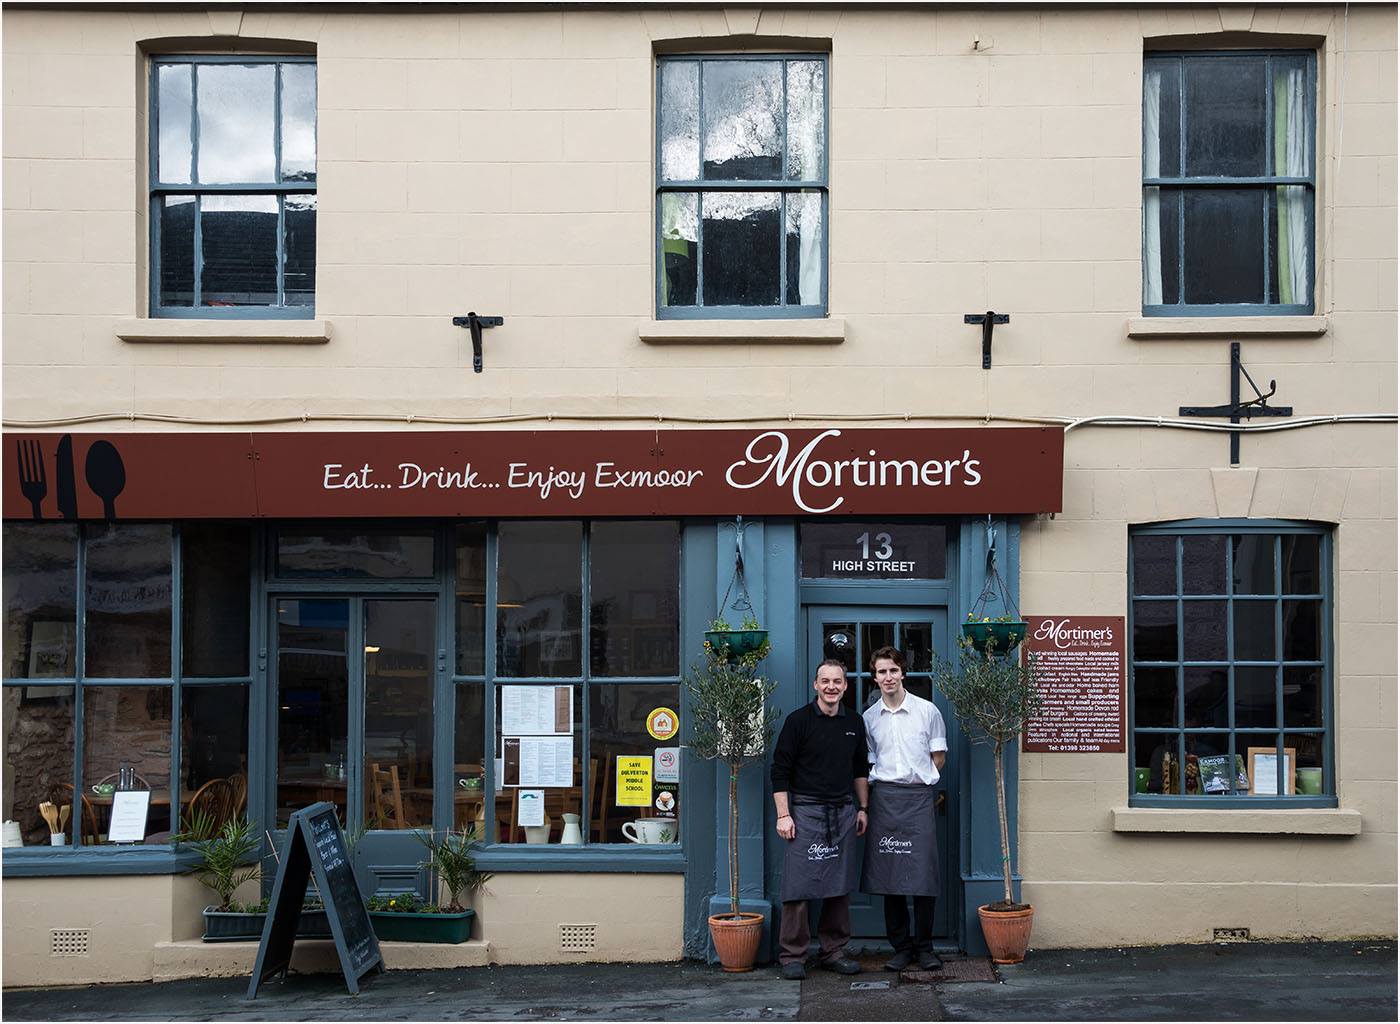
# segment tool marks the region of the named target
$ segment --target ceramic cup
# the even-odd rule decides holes
[[[1296,790],[1298,794],[1320,795],[1322,791],[1322,769],[1318,767],[1299,767],[1296,773]]]
[[[23,846],[22,834],[18,822],[12,819],[8,819],[3,822],[3,831],[0,835],[0,846],[7,847],[18,847]]]
[[[552,825],[547,821],[544,825],[536,826],[524,826],[524,830],[527,844],[548,844]]]
[[[470,776],[459,779],[459,785],[465,790],[473,792],[479,792],[483,787],[482,777],[478,776]]]
[[[66,835],[62,833],[55,833],[50,835],[50,842],[52,846],[63,846],[67,844]]]
[[[1150,768],[1134,768],[1135,790],[1136,793],[1147,793],[1150,779]]]
[[[675,821],[671,819],[651,818],[645,818],[623,823],[621,831],[630,841],[640,844],[657,844],[673,842],[676,834]]]
[[[91,787],[94,793],[105,796],[112,795],[115,791],[115,784],[111,783],[101,783],[95,784]]]

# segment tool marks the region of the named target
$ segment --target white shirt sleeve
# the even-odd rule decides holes
[[[947,751],[948,747],[945,722],[937,706],[930,702],[931,717],[929,730],[930,736],[930,752]]]

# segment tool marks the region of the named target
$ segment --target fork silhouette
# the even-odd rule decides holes
[[[42,451],[38,441],[19,441],[17,445],[21,493],[31,504],[34,520],[42,520],[41,502],[47,493],[46,475]]]

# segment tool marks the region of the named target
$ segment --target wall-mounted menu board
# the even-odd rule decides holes
[[[313,875],[325,905],[325,911],[350,994],[359,993],[358,980],[371,970],[383,970],[383,961],[374,931],[354,874],[348,847],[332,803],[320,802],[292,813],[248,992],[248,999],[255,999],[260,982],[274,974],[287,972],[308,882]]]
[[[1026,616],[1027,636],[1022,645],[1023,656],[1035,656],[1043,705],[1040,714],[1026,724],[1021,750],[1028,752],[1124,752],[1124,616]]]

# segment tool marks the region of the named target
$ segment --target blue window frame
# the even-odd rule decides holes
[[[656,305],[659,318],[789,318],[825,316],[827,306],[828,142],[827,60],[824,55],[728,55],[663,57],[657,61],[656,198]]]
[[[176,860],[170,836],[182,826],[178,809],[209,803],[246,812],[255,613],[251,599],[256,537],[247,525],[211,523],[24,523],[4,523],[5,650],[2,689],[7,787],[4,814],[19,823],[25,850],[6,850],[6,871],[44,860],[41,871],[147,872],[172,869]],[[102,789],[125,766],[136,771],[136,788],[151,791],[144,843],[122,847],[105,840],[112,793]],[[43,800],[71,807],[61,849],[49,843],[49,830],[36,809]]]
[[[1314,309],[1316,58],[1312,51],[1214,51],[1146,55],[1143,80],[1143,306],[1146,316],[1212,315],[1311,314]]]
[[[316,247],[316,63],[313,57],[198,56],[153,58],[150,71],[149,191],[151,236],[150,307],[152,317],[286,319],[314,316]]]
[[[455,670],[456,704],[454,789],[471,785],[468,817],[479,822],[489,845],[482,862],[494,868],[582,866],[599,859],[654,860],[653,869],[682,863],[680,842],[634,847],[621,826],[633,818],[680,814],[684,783],[678,763],[662,768],[658,749],[680,751],[679,719],[671,717],[671,735],[650,731],[660,708],[681,715],[680,638],[680,524],[673,520],[534,520],[460,523],[455,526]],[[525,762],[525,744],[564,741],[574,757],[570,786],[530,786],[524,781],[513,748]],[[619,758],[652,757],[652,791],[645,803],[625,803],[615,790]],[[518,791],[542,790],[546,817],[553,822],[547,845],[539,844],[518,824]],[[536,695],[554,708],[553,730],[520,725]],[[562,813],[579,814],[580,843],[561,847]],[[476,802],[474,777],[481,777],[481,792],[503,795]],[[486,810],[494,801],[497,821]]]
[[[1135,528],[1130,535],[1129,584],[1129,714],[1130,804],[1194,807],[1335,806],[1332,741],[1331,533],[1324,528],[1305,523],[1251,520],[1172,522]]]

